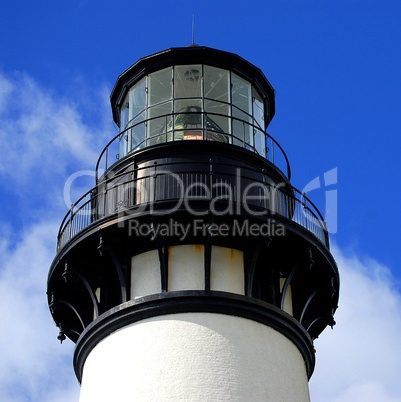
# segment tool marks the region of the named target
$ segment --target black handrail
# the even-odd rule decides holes
[[[112,166],[108,166],[108,150],[111,144],[113,143],[130,130],[134,129],[140,125],[146,125],[153,120],[163,118],[167,119],[170,118],[174,119],[174,116],[189,114],[198,114],[204,117],[209,116],[213,116],[222,117],[235,120],[253,129],[254,135],[258,132],[262,133],[265,137],[265,146],[268,150],[267,143],[268,138],[272,143],[272,158],[271,163],[280,169],[275,163],[274,158],[274,145],[277,146],[285,160],[287,173],[286,174],[289,180],[291,179],[291,172],[289,160],[283,149],[280,145],[272,136],[260,129],[260,127],[253,124],[248,121],[240,119],[235,117],[217,113],[200,111],[201,112],[179,112],[160,115],[143,120],[127,127],[111,139],[104,148],[101,153],[96,164],[96,183],[98,183],[99,177],[99,167],[105,152],[106,154],[106,166],[105,170],[109,169]],[[244,142],[244,147],[249,148],[254,152],[258,154],[257,149],[252,145],[245,142],[245,140],[238,137],[233,133],[218,132],[214,132]],[[206,138],[206,133],[215,131],[208,130],[206,126],[192,129],[194,130],[203,132],[203,138]],[[166,131],[160,132],[159,135],[170,133],[186,131],[182,129],[172,129],[168,131],[166,126]],[[146,139],[144,139],[141,143],[137,144],[134,148],[127,152],[127,155],[139,148],[145,143]]]
[[[142,173],[140,178],[134,179],[132,172],[122,172],[110,179],[105,180],[101,184],[86,192],[77,202],[73,204],[61,223],[58,235],[57,248],[59,252],[63,246],[81,231],[90,225],[100,220],[117,212],[128,210],[131,206],[141,205],[141,202],[124,206],[124,200],[117,201],[118,189],[125,185],[134,185],[137,183],[154,178],[154,172],[144,175]],[[309,198],[295,188],[287,184],[284,192],[277,187],[260,180],[241,175],[241,178],[266,187],[268,191],[276,196],[277,204],[271,211],[272,212],[289,219],[311,232],[329,249],[329,242],[327,230],[323,217],[317,208]],[[115,198],[117,209],[107,212],[107,208],[99,209],[99,200],[101,200],[104,206],[110,207]],[[160,201],[155,199],[155,195],[144,202],[150,202]],[[171,172],[158,171],[157,175],[165,175]],[[188,171],[180,174],[190,175],[195,172]],[[197,174],[209,175],[209,172],[201,172],[197,171]],[[136,173],[140,170],[150,168],[136,168]],[[255,169],[247,169],[247,171],[258,171]],[[119,180],[125,176],[127,180]],[[225,174],[228,177],[234,174]],[[172,165],[171,162],[165,165]],[[163,164],[158,165],[159,169]],[[86,199],[89,195],[90,199]],[[267,209],[271,208],[266,206]]]

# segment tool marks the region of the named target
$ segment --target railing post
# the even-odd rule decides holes
[[[107,145],[106,152],[106,159],[105,170],[107,170],[108,166],[108,147]]]
[[[205,112],[202,113],[203,116],[202,121],[203,119],[202,128],[201,126],[202,132],[202,136],[203,140],[207,140],[207,116]]]
[[[157,172],[157,161],[154,162],[154,166],[153,183],[153,202],[157,201],[156,200],[156,188]]]
[[[72,237],[72,228],[73,212],[74,204],[71,204],[70,213],[70,220],[69,237],[69,241]]]
[[[97,219],[97,205],[98,201],[97,196],[97,187],[90,192],[91,205],[90,203],[90,207],[91,211],[90,218],[90,223],[96,221]]]
[[[302,199],[303,211],[305,219],[305,227],[308,231],[309,230],[308,225],[308,219],[306,211],[306,205],[305,192],[302,192]]]
[[[324,227],[324,233],[325,243],[327,244],[325,244],[328,249],[329,247],[329,239],[327,227],[326,221],[323,220],[322,222]]]
[[[165,118],[165,134],[166,138],[165,141],[167,144],[168,140],[167,138],[168,126],[168,116],[166,113]],[[173,128],[173,121],[172,123],[172,130]]]
[[[130,175],[130,179],[128,185],[128,203],[127,208],[132,208],[135,203],[135,194],[134,187],[135,189],[134,182],[134,172],[131,172]]]
[[[272,163],[275,164],[274,159],[274,146],[273,139],[271,139],[271,143],[272,155]]]
[[[265,131],[263,134],[264,134],[264,155],[267,160],[268,160],[268,152],[267,139]]]
[[[106,204],[107,188],[107,182],[105,182],[105,187],[103,192],[104,196],[103,203],[103,217],[107,216],[106,215]]]

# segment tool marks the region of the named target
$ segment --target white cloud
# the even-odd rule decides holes
[[[81,80],[68,88],[72,94],[60,96],[43,87],[27,74],[17,73],[6,75],[0,71],[0,197],[3,207],[0,213],[0,224],[4,227],[11,227],[13,238],[18,238],[22,222],[28,224],[41,221],[44,215],[52,217],[58,216],[61,222],[63,213],[67,212],[63,197],[64,183],[71,174],[75,172],[76,168],[94,170],[99,154],[110,138],[116,133],[111,121],[111,112],[106,84],[100,84],[95,88],[90,88]],[[72,197],[74,202],[94,185],[94,177],[85,177],[74,182]]]
[[[94,168],[98,154],[110,136],[103,117],[96,123],[86,118],[85,100],[77,101],[59,97],[45,89],[27,75],[16,74],[12,77],[6,76],[0,72],[0,139],[2,146],[0,150],[0,196],[3,206],[7,205],[10,213],[2,215],[0,239],[0,314],[2,321],[0,328],[0,401],[69,401],[78,400],[79,389],[72,367],[73,343],[67,342],[61,346],[56,339],[58,334],[47,307],[46,292],[47,273],[55,253],[56,234],[62,219],[54,221],[53,217],[67,211],[63,201],[62,189],[64,182],[76,164]],[[94,102],[98,102],[100,115],[105,116],[106,104],[104,86],[92,92]],[[82,186],[80,181],[74,187]]]
[[[0,293],[1,297],[0,312],[2,323],[0,330],[0,353],[1,357],[0,372],[0,401],[44,401],[49,400],[48,395],[54,394],[61,390],[77,395],[79,391],[72,373],[72,358],[73,348],[71,343],[60,346],[56,339],[58,332],[52,321],[47,305],[46,294],[46,283],[47,273],[54,254],[55,234],[59,223],[45,223],[31,227],[25,231],[22,241],[17,244],[11,245],[4,238],[0,239],[0,267]]]
[[[94,168],[100,152],[110,136],[116,133],[112,129],[111,119],[105,119],[105,116],[111,116],[110,107],[105,101],[105,85],[92,89],[91,98],[66,99],[41,87],[36,81],[26,74],[16,74],[10,77],[0,72],[0,114],[2,123],[0,130],[0,172],[6,180],[13,180],[13,185],[20,184],[28,184],[33,180],[40,182],[57,173],[65,174],[65,169],[69,163],[78,162],[83,167]],[[98,105],[97,113],[100,118],[93,122],[93,103]]]
[[[373,259],[357,257],[356,255],[346,256],[334,246],[333,250],[340,272],[341,284],[339,308],[336,315],[337,324],[333,331],[327,330],[315,342],[317,362],[315,372],[310,382],[312,401],[317,402],[377,401],[386,402],[401,400],[401,385],[399,379],[401,368],[401,350],[398,337],[401,332],[401,297],[395,281],[388,269]]]
[[[11,91],[12,93],[13,87],[12,83],[3,76],[0,73],[0,116],[3,109],[4,111],[9,100],[10,95]]]

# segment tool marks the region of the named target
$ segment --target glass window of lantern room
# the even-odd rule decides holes
[[[174,101],[174,140],[199,139],[203,138],[202,126],[203,124],[202,106],[201,99],[181,99]],[[171,140],[170,136],[167,141]]]
[[[205,119],[207,132],[206,133],[206,139],[220,142],[229,143],[230,141],[230,119],[229,121],[230,108],[229,104],[213,101],[214,100],[204,99],[205,111]]]
[[[231,73],[232,87],[232,104],[246,113],[251,115],[251,84],[241,78],[237,74]]]
[[[167,68],[148,75],[148,118],[147,131],[147,146],[165,142],[166,142],[166,132],[170,130],[172,125],[171,121],[172,117],[172,103],[171,101],[173,92],[172,67]]]
[[[119,140],[119,157],[121,158],[125,156],[127,154],[128,150],[128,137],[129,133],[126,130],[128,122],[129,114],[129,107],[128,96],[127,96],[124,101],[122,106],[120,118],[120,130],[121,134]]]
[[[229,74],[227,70],[222,69],[209,66],[205,65],[204,68],[204,97],[227,103],[229,102]]]
[[[203,123],[202,114],[202,104],[201,100],[202,90],[202,65],[186,65],[182,66],[174,66],[174,140],[199,139],[203,139],[202,128]]]
[[[146,78],[141,79],[135,86],[131,88],[130,93],[130,103],[131,107],[130,112],[130,120],[134,118],[141,113],[146,109]]]
[[[146,129],[144,120],[146,119],[146,78],[141,79],[135,86],[131,88],[130,93],[130,126],[132,127],[131,132],[131,150],[134,150],[138,148],[142,148],[145,144]]]
[[[253,116],[255,120],[255,125],[259,126],[263,131],[265,127],[264,118],[264,110],[263,101],[261,97],[254,87],[253,89],[252,87],[252,92],[253,98],[252,96],[253,102]]]
[[[149,108],[148,113],[148,126],[147,141],[147,145],[153,145],[161,143],[166,142],[166,133],[171,132],[172,128],[172,102],[170,101]]]
[[[202,69],[202,65],[186,65],[184,66],[174,66],[174,98],[201,98]]]
[[[204,103],[206,126],[207,130],[206,135],[206,139],[211,140],[228,143],[230,142],[230,136],[221,134],[221,133],[230,134],[230,119],[229,121],[230,109],[229,105],[230,97],[230,88],[229,71],[209,66],[204,66]]]
[[[149,106],[150,106],[166,101],[172,98],[172,71],[171,66],[167,68],[153,73],[148,76],[148,84]]]
[[[233,144],[249,148],[253,147],[253,129],[251,125],[252,123],[252,108],[251,110],[252,102],[251,84],[232,72],[231,77],[232,87],[231,85],[232,103],[233,104],[232,111],[233,122],[232,124]]]
[[[266,138],[264,132],[265,127],[264,116],[264,107],[262,98],[256,90],[255,88],[252,88],[253,102],[253,109],[254,125],[256,126],[254,129],[254,139],[256,151],[261,155],[266,156]]]
[[[245,148],[250,149],[253,145],[253,136],[252,117],[248,114],[243,112],[237,108],[233,107],[232,114],[232,128],[233,144],[241,146]]]

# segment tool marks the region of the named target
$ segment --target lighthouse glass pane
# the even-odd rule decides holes
[[[175,101],[174,106],[174,128],[177,129],[198,128],[202,128],[201,109],[201,100],[192,100],[181,100]]]
[[[242,79],[238,76],[232,72],[232,103],[238,108],[251,115],[251,85],[246,81]]]
[[[171,131],[172,127],[172,102],[167,102],[153,107],[148,110],[149,115],[148,118],[148,134],[147,132],[148,141],[148,145],[152,145],[156,143],[166,142],[166,137],[165,135],[167,131]],[[150,136],[151,137],[158,137],[151,140],[149,140]]]
[[[145,111],[143,111],[140,115],[136,116],[131,122],[132,129],[131,130],[130,129],[132,138],[131,143],[131,149],[133,150],[144,147],[145,146],[146,126],[144,121],[145,119]]]
[[[163,102],[172,98],[172,70],[170,67],[149,75],[149,90],[148,88],[149,96],[149,106],[154,105]]]
[[[233,120],[232,118],[233,136],[233,144],[245,147],[245,148],[249,148],[249,145],[252,145],[252,132],[253,130],[251,124],[251,117],[247,114],[234,107],[233,106],[232,111]]]
[[[127,135],[128,134],[124,133],[120,135],[119,140],[119,158],[123,158],[127,153]]]
[[[253,87],[253,109],[254,125],[259,128],[254,128],[254,140],[256,151],[261,155],[266,156],[266,139],[264,133],[265,126],[264,115],[264,110],[263,101],[261,97],[257,91]]]
[[[121,118],[120,131],[126,130],[125,129],[126,127],[128,122],[129,112],[129,107],[128,98],[126,98],[126,100],[123,104],[121,112]]]
[[[205,99],[205,117],[207,132],[207,139],[222,142],[229,143],[230,136],[226,135],[223,135],[223,133],[228,134],[230,133],[230,129],[229,112],[230,108],[228,104],[218,102]]]
[[[255,145],[256,150],[259,155],[266,156],[266,138],[264,134],[261,130],[255,130],[256,132],[254,137]]]
[[[204,97],[214,99],[223,102],[229,102],[229,74],[227,70],[225,70],[209,66],[204,66]]]
[[[203,123],[201,109],[201,99],[189,99],[187,100],[176,100],[174,103],[174,140],[193,139],[202,139],[203,133],[201,129]]]
[[[174,69],[174,98],[192,98],[201,97],[202,67],[201,65],[187,65],[185,66],[176,66]]]
[[[263,130],[265,129],[263,106],[263,102],[261,97],[258,92],[254,89],[253,90],[253,114],[255,121],[255,125],[260,127],[259,128]]]
[[[146,107],[146,79],[144,78],[137,84],[131,89],[130,94],[130,121],[144,111]]]
[[[123,104],[123,107],[121,113],[121,119],[120,130],[122,133],[119,139],[119,157],[121,158],[125,156],[127,154],[128,150],[128,140],[129,132],[125,131],[127,126],[129,113],[129,104],[126,100]]]

